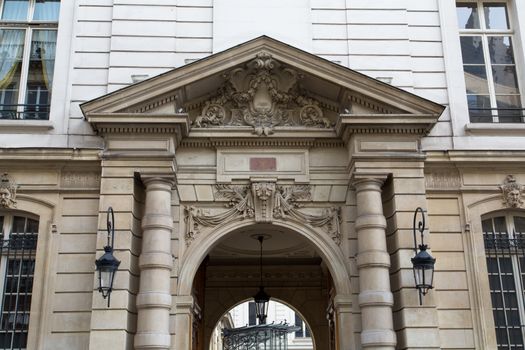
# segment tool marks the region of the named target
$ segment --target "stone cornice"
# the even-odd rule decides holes
[[[425,136],[437,121],[441,113],[437,114],[369,114],[363,115],[345,114],[341,114],[336,125],[336,131],[338,135],[347,140],[351,134],[409,134],[421,136]]]
[[[445,163],[468,167],[483,167],[494,168],[494,163],[498,163],[498,167],[500,167],[504,164],[508,164],[510,166],[516,166],[523,167],[525,160],[525,151],[509,151],[481,150],[459,150],[455,151],[430,151],[426,152],[426,165],[437,165]]]
[[[100,162],[101,149],[73,149],[51,148],[45,148],[33,149],[29,148],[25,149],[17,148],[10,149],[0,148],[0,161],[25,160],[33,162],[41,162],[50,161],[54,162],[59,161],[93,161]]]
[[[219,138],[201,138],[191,137],[183,140],[179,146],[180,147],[224,148],[232,147],[253,148],[264,148],[268,147],[287,148],[305,148],[320,147],[331,148],[344,147],[344,143],[338,139],[319,139],[321,140],[304,138],[299,139],[281,138],[274,137],[270,138]]]
[[[142,133],[170,134],[181,133],[181,136],[187,135],[189,131],[189,119],[187,114],[170,114],[153,114],[131,113],[86,113],[85,117],[99,134],[119,134]]]

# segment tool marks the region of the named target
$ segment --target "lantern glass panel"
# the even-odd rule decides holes
[[[110,268],[105,268],[107,269],[103,269],[99,270],[99,274],[100,290],[102,292],[104,299],[108,294],[108,292],[112,289],[112,285],[114,276],[114,271]]]

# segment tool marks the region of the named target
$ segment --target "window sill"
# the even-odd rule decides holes
[[[525,136],[525,123],[470,123],[465,125],[465,130],[468,134],[489,136],[493,135],[497,136],[502,135],[512,135]]]
[[[22,133],[34,133],[43,132],[54,129],[53,123],[49,120],[0,120],[0,130],[7,132]]]

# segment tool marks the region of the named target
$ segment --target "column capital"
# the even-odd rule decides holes
[[[154,184],[159,185],[169,186],[171,189],[176,184],[176,180],[174,174],[146,174],[142,173],[141,172],[140,177],[142,181],[146,187],[147,188]]]
[[[383,173],[368,172],[366,173],[358,172],[360,173],[354,172],[351,176],[350,181],[350,185],[356,188],[356,189],[364,185],[369,184],[376,184],[380,188],[384,183],[388,177],[389,174]]]

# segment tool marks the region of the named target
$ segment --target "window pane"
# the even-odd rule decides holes
[[[484,3],[484,9],[486,25],[487,29],[509,29],[506,5],[502,3]]]
[[[515,216],[514,217],[514,222],[515,230],[516,232],[525,233],[525,217]]]
[[[521,103],[519,95],[497,95],[496,97],[498,109],[498,115],[500,123],[518,123],[522,121],[523,112],[521,109]]]
[[[483,232],[488,233],[490,232],[491,234],[493,231],[492,224],[492,220],[490,219],[484,219],[486,220],[482,220],[482,228]]]
[[[467,99],[469,108],[470,118],[471,122],[492,122],[492,113],[490,109],[491,108],[490,97],[487,95],[467,95]]]
[[[54,70],[54,63],[56,44],[56,30],[35,30],[33,33],[31,48],[27,86],[26,101],[27,106],[24,114],[26,119],[48,119],[49,106],[51,97],[52,82]]]
[[[489,51],[492,63],[497,64],[514,64],[513,50],[512,45],[511,38],[507,36],[488,36]]]
[[[504,109],[507,108],[521,108],[521,103],[519,95],[513,95],[507,96],[503,95],[499,95],[497,96],[496,96],[498,108]]]
[[[495,229],[497,233],[507,233],[507,229],[505,217],[501,216],[499,217],[495,217],[494,220]]]
[[[510,329],[509,332],[510,340],[511,344],[520,345],[518,348],[523,348],[523,341],[521,329],[517,328],[518,329]]]
[[[479,15],[477,9],[477,4],[473,3],[457,3],[457,9],[458,25],[460,29],[480,29]]]
[[[492,70],[495,89],[497,94],[517,94],[519,93],[516,73],[515,66],[493,65]]]
[[[58,22],[60,5],[60,0],[43,0],[35,2],[35,7],[33,16],[33,20],[40,21],[54,21]]]
[[[462,54],[464,64],[484,64],[483,48],[482,44],[482,40],[480,36],[464,36],[460,38]]]
[[[15,216],[13,222],[13,224],[11,232],[12,234],[17,233],[24,233],[25,231],[25,223],[26,219],[23,217]]]
[[[38,233],[38,226],[39,222],[36,220],[31,219],[27,219],[27,222],[26,233],[34,233],[32,234]]]
[[[485,66],[483,65],[469,65],[464,67],[464,73],[465,77],[466,89],[468,94],[488,94],[488,83]]]
[[[2,20],[6,20],[27,21],[29,4],[29,0],[5,0],[3,9],[2,14]]]
[[[16,112],[16,106],[18,99],[21,75],[25,30],[0,29],[0,119],[14,119],[17,117]]]

